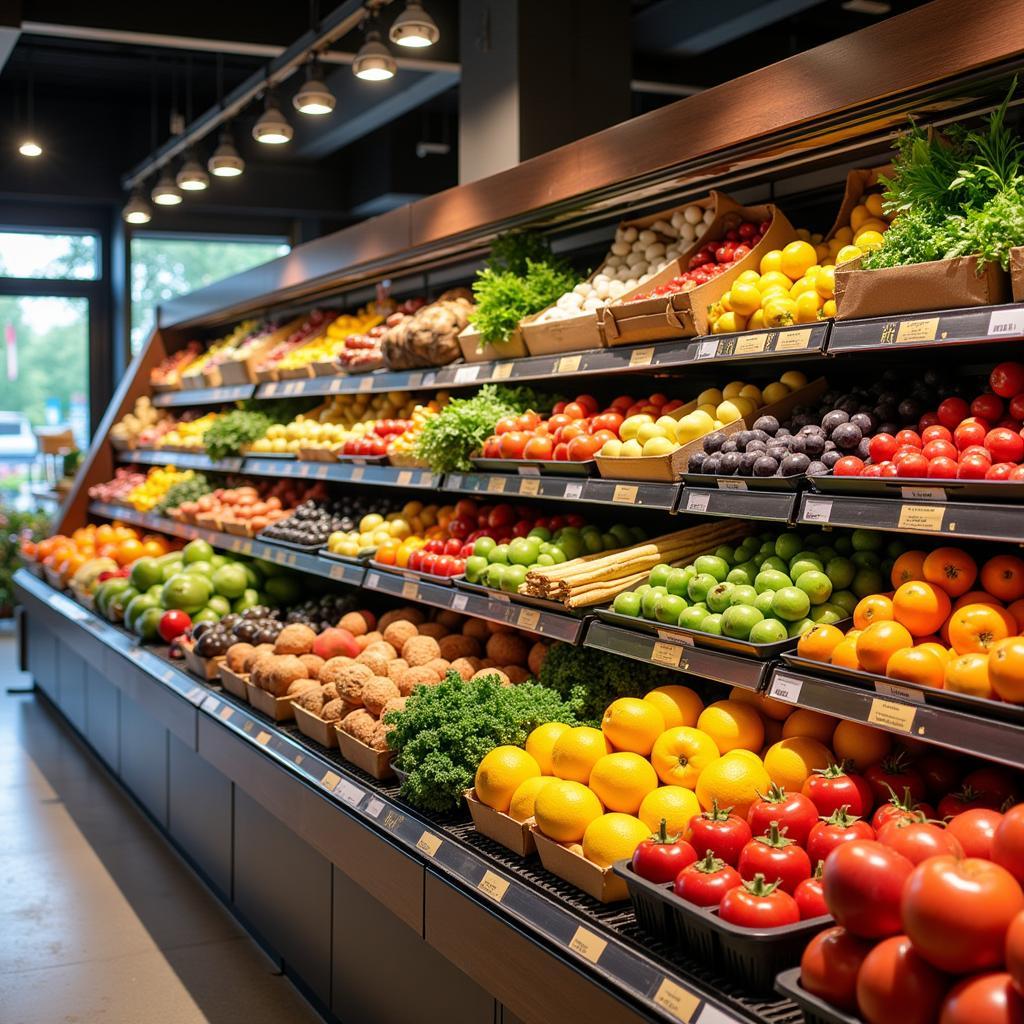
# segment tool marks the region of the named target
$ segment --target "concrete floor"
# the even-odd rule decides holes
[[[0,1021],[4,1024],[313,1024],[321,1020],[84,748],[72,731],[32,694],[7,694],[7,690],[32,684],[16,668],[14,640],[0,635]]]

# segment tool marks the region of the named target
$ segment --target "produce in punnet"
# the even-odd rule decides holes
[[[172,518],[220,530],[253,535],[270,525],[285,519],[306,495],[313,501],[324,498],[323,484],[309,486],[293,479],[283,479],[271,484],[262,481],[258,486],[248,485],[230,488],[215,488],[193,500],[182,501],[168,511]],[[182,488],[180,483],[168,493],[161,505],[165,507],[176,496],[171,493]]]
[[[125,447],[134,447],[140,444],[152,444],[156,436],[166,430],[170,429],[175,420],[165,411],[156,409],[147,394],[136,399],[132,412],[126,414],[110,428],[110,440]]]
[[[330,539],[337,534],[347,534],[358,530],[368,534],[366,547],[376,547],[371,537],[375,529],[383,525],[382,515],[370,509],[387,509],[387,502],[365,493],[344,496],[334,500],[328,500],[324,494],[308,493],[291,513],[262,530],[261,539],[318,548],[328,546]],[[389,513],[393,518],[386,525],[395,527],[385,530],[388,538],[404,533],[409,534],[409,524],[401,525],[398,513]]]
[[[194,340],[189,342],[182,348],[167,355],[150,371],[149,380],[151,386],[166,389],[180,386],[180,371],[202,353],[202,346],[199,342]],[[136,402],[136,415],[137,415],[141,399]],[[149,404],[148,396],[144,400]]]
[[[203,415],[187,414],[176,420],[170,419],[161,421],[154,427],[145,429],[137,438],[137,446],[144,448],[151,447],[156,449],[183,450],[191,452],[203,451],[205,435],[222,414],[215,412],[211,412]]]

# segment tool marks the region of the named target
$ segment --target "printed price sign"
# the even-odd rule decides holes
[[[873,698],[867,718],[869,723],[905,732],[911,732],[916,711],[914,707],[891,701],[878,698]]]
[[[796,704],[799,700],[802,688],[802,680],[779,673],[773,679],[769,692],[772,697],[790,703]]]
[[[653,997],[654,1002],[677,1019],[688,1024],[693,1020],[694,1014],[700,1006],[699,997],[665,977],[659,986]]]
[[[702,513],[706,512],[709,506],[710,496],[709,492],[687,492],[686,510],[692,512]]]
[[[629,367],[644,366],[650,365],[653,359],[654,351],[654,347],[647,347],[636,349],[631,352],[629,363]]]
[[[569,948],[589,961],[597,964],[608,943],[603,939],[581,926],[576,931],[569,942]]]
[[[433,858],[442,844],[442,839],[428,831],[424,831],[415,844],[417,849]]]
[[[519,611],[517,619],[517,625],[522,628],[529,630],[535,630],[540,620],[540,613],[535,609],[524,608]]]
[[[620,503],[634,504],[636,500],[639,488],[635,485],[627,485],[621,484],[615,486],[612,498],[613,502]]]
[[[652,649],[651,660],[658,664],[679,668],[682,661],[683,648],[675,645],[659,641],[654,644]]]
[[[509,887],[510,883],[490,870],[486,870],[481,880],[477,885],[477,889],[497,902],[501,902]]]
[[[939,531],[942,527],[945,510],[944,506],[922,505],[912,505],[908,504],[901,506],[898,525],[902,529],[916,530]]]
[[[829,522],[831,514],[833,502],[831,500],[807,499],[805,503],[803,518],[805,522]]]
[[[520,480],[519,491],[520,495],[531,496],[537,496],[540,492],[540,481],[539,477],[525,477]]]

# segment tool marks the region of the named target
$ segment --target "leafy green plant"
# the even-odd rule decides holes
[[[502,686],[498,677],[491,675],[464,682],[458,674],[450,671],[439,685],[416,687],[402,710],[386,713],[384,723],[392,728],[388,736],[389,747],[396,752],[396,767],[410,774],[400,793],[413,805],[430,811],[446,812],[458,809],[464,790],[472,786],[478,764],[489,751],[502,744],[522,745],[533,728],[548,721],[558,721],[573,725],[577,723],[575,702],[563,700],[551,690],[530,681],[512,687]]]
[[[170,509],[176,508],[184,502],[195,501],[212,491],[212,487],[203,473],[196,473],[193,477],[175,484],[169,488],[156,508],[157,513],[163,513]]]

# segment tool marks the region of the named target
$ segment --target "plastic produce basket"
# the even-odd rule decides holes
[[[658,937],[675,946],[688,956],[713,966],[753,993],[767,993],[773,991],[778,973],[798,964],[808,941],[816,934],[834,923],[832,917],[824,916],[773,929],[752,929],[722,921],[714,908],[701,908],[687,903],[674,895],[671,884],[660,885],[641,878],[632,869],[628,859],[614,864],[614,871],[625,879],[637,918],[641,925]]]
[[[800,968],[796,967],[780,973],[776,979],[775,987],[776,991],[795,1002],[803,1014],[805,1024],[864,1024],[860,1019],[838,1010],[820,998],[805,991],[799,983]]]

